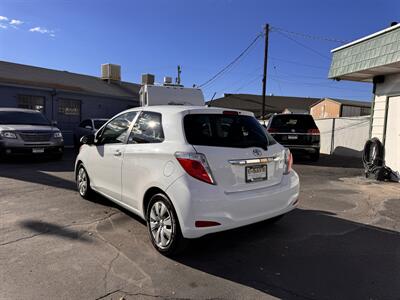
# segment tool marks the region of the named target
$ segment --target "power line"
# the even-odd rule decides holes
[[[235,65],[231,66],[232,67],[228,69],[219,76],[219,79],[229,73],[233,71],[238,65],[239,67],[239,60]],[[242,61],[256,48],[252,47],[254,48],[249,49],[241,58],[240,61]],[[203,89],[209,89],[217,82],[219,81],[215,80],[211,82],[203,87]],[[254,72],[250,73],[252,74],[246,74],[249,75],[253,75]],[[260,69],[263,67],[259,67],[256,69]]]
[[[254,83],[255,81],[260,79],[263,75],[259,74],[261,75],[258,75],[254,78],[248,82],[239,87],[238,89],[234,90],[234,94],[235,93],[248,86]]]
[[[306,49],[307,49],[317,55],[324,58],[325,59],[330,60],[330,57],[329,57],[302,43],[282,32],[279,31],[275,31],[279,34],[294,42],[300,46]]]
[[[216,79],[232,66],[251,48],[263,34],[261,33],[254,38],[254,39],[236,58],[226,66],[209,79],[199,86],[200,88],[210,83]]]
[[[280,82],[279,80],[276,80],[278,84],[278,87],[280,91],[280,94],[283,95]],[[273,66],[273,68],[278,78],[278,74],[276,66]]]
[[[276,60],[288,63],[297,65],[304,66],[312,68],[316,68],[320,69],[327,70],[327,67],[320,66],[307,64],[302,63],[295,61],[288,60],[280,58],[269,56],[270,59],[275,60]]]
[[[312,86],[318,86],[322,87],[327,88],[342,90],[347,90],[360,93],[361,92],[369,93],[368,91],[360,90],[362,89],[349,88],[337,87],[329,85],[322,83],[315,83],[305,82],[293,81],[285,79],[280,79],[281,84],[282,83],[295,85]],[[277,81],[276,76],[270,76],[272,80]]]
[[[290,78],[297,77],[310,79],[317,80],[326,80],[329,78],[325,77],[311,76],[300,74],[291,73],[279,71],[282,73],[281,76],[282,77]]]
[[[272,27],[271,29],[275,31],[277,31],[289,34],[294,35],[305,38],[316,40],[332,42],[337,43],[346,43],[349,41],[328,37],[320,36],[316,35],[312,35],[304,33],[296,32],[287,30],[282,28],[276,27]]]
[[[236,80],[232,83],[227,85],[224,85],[223,88],[221,88],[215,93],[219,94],[223,91],[226,90],[232,86],[236,86],[240,83],[241,83],[247,78],[255,74],[261,69],[262,69],[262,66],[260,66],[256,68],[255,69],[248,73],[242,74],[240,75],[245,75]]]

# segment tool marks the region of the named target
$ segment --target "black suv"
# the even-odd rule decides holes
[[[313,161],[317,161],[319,159],[320,149],[320,132],[314,121],[313,116],[306,114],[276,114],[271,117],[267,126],[267,130],[274,138],[277,142],[291,150],[300,150],[308,153]]]

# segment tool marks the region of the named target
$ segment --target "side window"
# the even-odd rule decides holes
[[[79,126],[79,127],[83,128],[87,128],[85,127],[88,126],[92,127],[92,125],[91,120],[85,120],[81,122]]]
[[[145,111],[141,113],[133,127],[128,142],[131,143],[160,143],[164,140],[164,136],[161,119],[161,114],[154,112],[147,112]]]
[[[124,143],[128,134],[130,126],[137,113],[138,112],[129,112],[118,116],[110,121],[103,129],[98,138],[98,144]]]

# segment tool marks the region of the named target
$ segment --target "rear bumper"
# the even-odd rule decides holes
[[[280,184],[273,186],[250,191],[227,193],[217,186],[206,184],[185,175],[173,183],[166,191],[175,206],[178,216],[183,236],[187,238],[197,238],[205,235],[211,233],[223,231],[247,225],[275,217],[286,213],[292,210],[297,206],[297,202],[299,195],[299,179],[296,171],[291,171],[291,173],[284,176]],[[195,226],[195,221],[210,221],[217,222],[222,225],[210,227],[204,227],[200,228]]]
[[[315,153],[320,151],[320,146],[302,145],[284,145],[283,143],[283,146],[290,149],[291,150],[297,150],[304,151],[312,153]]]

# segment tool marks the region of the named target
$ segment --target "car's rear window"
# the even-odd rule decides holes
[[[207,114],[191,114],[184,117],[184,128],[187,141],[191,144],[196,145],[200,145],[222,147],[247,148],[248,147],[260,147],[266,149],[268,145],[276,143],[274,139],[270,136],[254,117],[249,116],[237,115]]]
[[[270,127],[278,129],[304,129],[317,128],[317,127],[312,116],[310,115],[294,115],[289,114],[285,115],[277,115],[273,117],[271,123]]]
[[[42,113],[31,111],[33,112],[15,111],[0,111],[0,124],[24,125],[46,125],[46,126],[50,125],[50,123]]]

